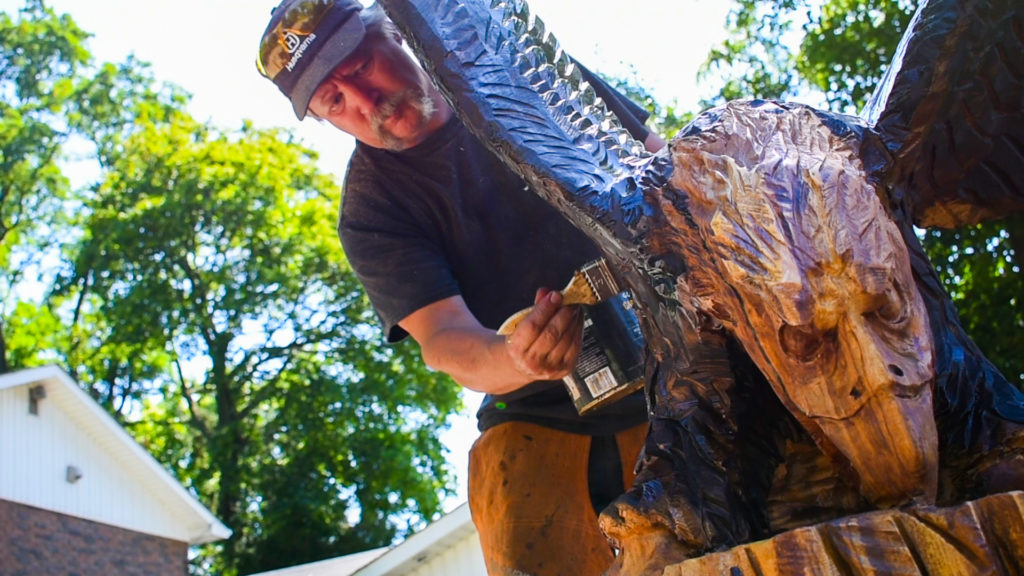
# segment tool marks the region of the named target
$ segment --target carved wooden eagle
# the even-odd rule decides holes
[[[518,0],[380,0],[466,125],[600,247],[618,280],[632,291],[640,312],[649,354],[647,392],[651,401],[651,425],[637,483],[602,515],[602,525],[613,540],[650,533],[662,555],[686,557],[852,512],[911,503],[951,503],[1006,488],[1024,488],[1024,396],[989,363],[961,328],[952,305],[918,243],[913,226],[957,226],[1020,212],[1024,203],[1024,6],[1017,0],[935,0],[922,2],[864,116],[854,117],[782,102],[738,101],[704,112],[657,155],[648,154],[610,116],[540,21]]]

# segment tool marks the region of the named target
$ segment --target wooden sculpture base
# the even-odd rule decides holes
[[[881,574],[966,575],[1024,575],[1024,492],[1017,491],[993,495],[947,508],[919,507],[865,513],[786,532],[770,539],[739,546],[723,552],[710,554],[665,567],[663,576],[699,576],[721,574],[733,576],[804,575],[877,575]]]

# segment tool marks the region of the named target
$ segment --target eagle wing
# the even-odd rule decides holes
[[[915,224],[922,227],[955,227],[1015,213],[1024,208],[1024,5],[1018,0],[931,0],[922,3],[903,37],[894,59],[863,114],[880,136],[893,157],[887,180],[891,193],[904,196]]]

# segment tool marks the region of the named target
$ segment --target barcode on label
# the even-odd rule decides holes
[[[617,382],[610,368],[605,367],[585,378],[585,382],[589,391],[591,392],[592,397],[597,398],[616,387]]]

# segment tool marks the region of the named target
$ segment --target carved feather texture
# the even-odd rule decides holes
[[[409,1],[381,0],[382,5],[403,32],[472,131],[498,154],[505,156],[538,193],[557,206],[572,202],[577,210],[562,210],[580,227],[591,227],[594,219],[617,236],[631,237],[622,225],[637,221],[644,213],[641,182],[653,157],[620,124],[581,75],[578,67],[522,0],[498,0],[475,2],[413,0]]]
[[[864,114],[892,153],[894,162],[887,182],[895,195],[906,197],[914,223],[920,226],[954,227],[1006,216],[1024,209],[1024,85],[1024,7],[1019,0],[933,0],[921,4],[901,42],[899,50]]]
[[[736,329],[744,313],[740,288],[715,277],[716,266],[745,266],[755,272],[763,257],[772,260],[771,243],[795,241],[787,227],[792,213],[808,219],[805,194],[832,191],[831,184],[811,173],[804,183],[819,183],[791,199],[775,198],[786,219],[766,211],[767,202],[736,205],[736,224],[748,219],[756,225],[731,236],[739,239],[734,250],[712,251],[723,228],[700,227],[699,195],[668,182],[667,156],[644,153],[582,81],[573,63],[522,0],[380,0],[467,126],[500,157],[526,178],[536,192],[592,237],[637,297],[649,350],[647,396],[651,399],[652,431],[647,443],[646,459],[631,493],[632,502],[619,502],[624,517],[631,507],[646,514],[655,529],[669,529],[691,554],[765,535],[769,528],[766,497],[772,487],[769,473],[782,456],[776,447],[794,415],[854,486],[867,476],[849,473],[877,472],[862,435],[820,426],[798,410],[787,414],[767,392],[762,373],[741,369],[754,347],[779,340],[789,349],[806,352],[800,330],[754,330],[741,340],[746,356],[718,328]],[[868,127],[828,113],[813,111],[818,132],[844,140],[862,159],[865,177],[877,191],[894,195],[886,209],[910,209],[917,222],[948,212],[964,223],[978,214],[960,211],[958,204],[995,202],[996,211],[1021,210],[1024,186],[1024,26],[1021,25],[1021,0],[926,0],[893,69],[868,115],[885,144],[884,151]],[[959,462],[977,446],[1003,439],[993,432],[1001,429],[1010,407],[1019,411],[1018,398],[996,372],[971,368],[961,372],[987,378],[982,382],[938,378],[937,409],[948,451],[943,455]],[[717,128],[735,155],[759,142],[744,138],[742,130],[721,130],[724,108],[705,112],[674,140],[681,149],[685,139],[713,136]],[[930,310],[953,310],[937,281],[922,272],[928,268],[920,248],[910,251],[918,281],[937,288],[928,293]],[[941,348],[950,337],[937,338],[937,356],[943,361],[953,350],[954,370],[940,363],[940,373],[956,371],[966,355],[969,361],[985,360],[958,340],[953,348]],[[779,288],[764,298],[786,300],[778,314],[800,325],[791,283],[779,282]],[[822,222],[835,215],[836,194],[820,196],[824,203],[813,213]],[[840,458],[832,438],[853,439],[855,455],[865,459]],[[866,295],[875,295],[878,278],[868,269],[857,274]],[[677,176],[697,157],[693,154],[675,154]],[[841,497],[822,509],[843,513],[852,505]],[[902,377],[907,371],[885,362],[877,372]],[[842,184],[844,171],[817,171]],[[946,323],[956,336],[963,334],[954,317]],[[841,249],[847,242],[835,240],[835,253],[855,252]],[[776,362],[759,363],[761,370],[773,372]],[[932,465],[927,470],[927,492],[932,492]],[[936,432],[903,435],[932,439]],[[707,171],[696,170],[696,189]],[[757,178],[771,178],[771,170],[761,170]],[[875,303],[878,298],[842,299]],[[906,243],[915,239],[910,231],[904,233]],[[915,496],[918,484],[903,492]],[[968,393],[985,393],[977,402]],[[812,380],[793,378],[795,386]],[[853,229],[857,239],[869,234]]]

